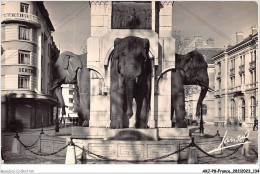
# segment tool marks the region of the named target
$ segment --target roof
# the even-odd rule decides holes
[[[253,35],[251,34],[246,38],[240,42],[236,44],[233,46],[228,47],[227,49],[220,52],[213,56],[214,57],[219,55],[225,52],[226,51],[227,52],[241,45],[242,45],[247,42],[251,40],[253,40],[251,39],[259,34],[257,33]]]
[[[51,21],[49,17],[49,14],[44,5],[43,1],[36,1],[36,4],[40,11],[42,15],[45,20],[47,25],[50,29],[51,31],[55,31]]]
[[[224,50],[224,48],[197,48],[198,53],[199,51],[204,57],[205,55],[206,62],[209,64],[214,64],[214,60],[212,58],[213,56],[220,52]]]

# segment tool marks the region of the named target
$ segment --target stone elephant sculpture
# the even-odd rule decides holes
[[[87,65],[87,54],[77,55],[71,52],[67,51],[66,51],[61,54],[60,55],[55,64],[55,74],[56,78],[54,82],[54,86],[49,90],[55,90],[55,93],[61,105],[62,111],[62,116],[66,115],[64,99],[63,98],[61,85],[64,84],[75,84],[77,85],[76,89],[77,89],[75,93],[74,94],[74,99],[77,106],[77,108],[74,103],[74,109],[76,109],[78,114],[79,120],[79,125],[85,126],[87,127],[89,126],[90,106],[90,70],[86,67]]]
[[[151,74],[152,72],[151,61],[148,54],[150,46],[148,39],[143,39],[138,37],[131,36],[121,39],[117,38],[114,42],[114,50],[110,53],[111,67],[111,81],[110,86],[111,100],[110,111],[111,121],[110,128],[129,128],[129,120],[133,114],[133,98],[135,98],[137,108],[136,109],[136,119],[135,128],[148,128],[147,124],[150,107],[151,89]]]
[[[157,81],[157,85],[160,78],[167,72],[171,71],[171,118],[173,123],[173,116],[175,111],[176,119],[176,127],[181,128],[186,128],[187,126],[185,119],[185,102],[184,85],[197,85],[201,86],[201,90],[197,104],[196,111],[196,115],[199,116],[201,111],[202,103],[206,95],[208,90],[213,90],[209,88],[209,83],[208,70],[207,72],[208,65],[204,58],[202,54],[196,50],[188,53],[184,55],[175,54],[175,69],[170,69],[162,73],[159,77]]]

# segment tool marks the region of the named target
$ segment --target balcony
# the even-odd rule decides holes
[[[221,72],[218,72],[217,75],[217,79],[220,79],[221,77]]]
[[[231,77],[235,76],[235,68],[231,68],[230,71],[230,75]]]
[[[1,22],[12,21],[20,21],[29,23],[35,25],[36,27],[40,27],[41,25],[41,21],[39,17],[35,15],[26,13],[6,13],[1,15],[2,19]]]
[[[245,65],[240,65],[239,68],[239,75],[243,75],[241,74],[245,73]]]
[[[249,69],[250,71],[255,70],[256,66],[256,61],[251,61],[249,64]]]

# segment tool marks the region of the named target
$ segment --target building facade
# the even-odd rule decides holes
[[[1,61],[1,112],[2,128],[7,128],[11,120],[20,120],[25,128],[37,128],[47,126],[53,124],[53,108],[56,104],[56,100],[53,95],[49,90],[53,84],[53,66],[59,55],[59,51],[56,46],[51,35],[54,30],[47,11],[44,6],[43,2],[19,1],[14,2],[10,1],[1,1],[1,39],[2,52]]]
[[[214,89],[215,85],[215,69],[214,62],[212,58],[215,55],[220,52],[224,50],[224,48],[221,48],[214,46],[214,40],[213,38],[209,38],[205,42],[202,37],[203,36],[194,36],[194,38],[188,42],[187,41],[186,45],[181,51],[182,54],[186,54],[191,51],[195,50],[195,49],[203,55],[205,59],[208,64],[209,88]],[[198,86],[193,85],[191,86],[186,86],[185,92],[186,110],[188,118],[197,119],[196,116],[196,111],[197,103],[200,93],[200,87]],[[208,92],[204,100],[203,101],[203,120],[209,122],[214,122],[215,115],[214,114],[216,110],[214,92]]]
[[[242,33],[237,33],[236,37],[237,41],[236,45],[230,46],[225,50],[221,52],[213,57],[215,64],[216,69],[215,72],[215,99],[216,97],[215,104],[217,107],[217,112],[215,112],[215,124],[224,124],[228,123],[235,124],[242,123],[242,126],[252,126],[255,118],[258,118],[257,106],[258,104],[258,76],[257,72],[258,66],[258,35],[257,28],[252,27],[252,32],[249,36],[244,39]]]

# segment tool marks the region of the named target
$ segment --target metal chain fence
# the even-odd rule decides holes
[[[82,150],[82,153],[85,152],[90,156],[96,160],[94,161],[99,161],[104,160],[108,161],[127,162],[135,163],[138,162],[149,162],[158,160],[166,158],[173,155],[177,153],[179,153],[190,147],[196,147],[199,151],[208,156],[214,158],[227,158],[235,154],[243,145],[241,145],[234,149],[227,149],[233,152],[229,154],[224,156],[214,155],[212,155],[208,153],[202,149],[194,142],[194,138],[192,136],[192,142],[187,146],[169,154],[154,158],[152,158],[144,160],[123,160],[111,159],[106,157],[92,152],[75,144],[74,143],[72,138],[71,137],[71,141],[66,145],[57,151],[56,152],[48,153],[41,153],[35,152],[30,149],[29,148],[35,145],[41,138],[41,136],[31,145],[30,146],[26,145],[22,142],[17,134],[15,137],[25,149],[36,155],[43,156],[49,156],[54,155],[62,151],[68,147],[70,145],[71,145],[78,148]],[[257,155],[258,157],[258,153],[253,149],[253,150]],[[83,160],[88,160],[86,159],[80,159]]]

